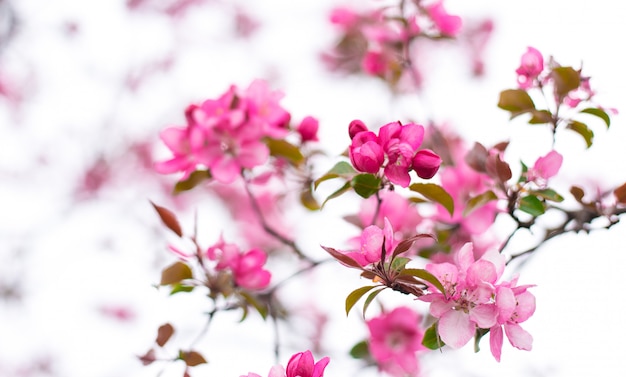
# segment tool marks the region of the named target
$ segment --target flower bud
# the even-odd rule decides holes
[[[313,141],[318,141],[317,132],[318,132],[319,124],[318,120],[315,118],[310,116],[306,116],[301,122],[297,128],[297,132],[300,134],[302,142]]]
[[[433,177],[437,172],[442,162],[442,160],[436,153],[428,149],[424,149],[417,152],[413,159],[412,163],[413,171],[414,169],[419,177],[425,179],[429,179]]]

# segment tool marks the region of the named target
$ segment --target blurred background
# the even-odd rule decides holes
[[[195,209],[201,218],[201,234],[211,244],[221,233],[221,213],[212,200],[190,192],[174,199],[169,196],[176,177],[157,175],[151,163],[168,155],[157,136],[165,126],[185,124],[183,110],[188,104],[217,96],[233,84],[244,87],[255,78],[262,78],[286,94],[282,104],[298,119],[310,114],[320,119],[320,140],[329,155],[339,155],[348,144],[347,125],[355,117],[373,123],[412,119],[446,124],[467,139],[488,145],[510,139],[520,142],[511,148],[512,157],[532,161],[549,149],[539,130],[508,119],[508,114],[496,107],[499,91],[516,86],[514,70],[529,45],[565,64],[583,68],[591,78],[597,102],[626,112],[622,38],[626,36],[626,3],[602,0],[592,2],[568,0],[509,2],[446,0],[448,12],[460,15],[468,25],[493,20],[493,35],[479,52],[458,41],[423,49],[418,61],[424,77],[421,91],[394,97],[384,84],[371,77],[342,77],[326,70],[319,56],[336,42],[337,33],[327,18],[336,1],[240,0],[111,0],[75,1],[0,0],[0,377],[53,376],[67,377],[182,376],[182,368],[160,365],[142,366],[137,357],[150,348],[160,324],[170,321],[197,327],[203,325],[203,302],[185,297],[169,297],[157,288],[161,269],[175,259],[167,249],[168,234],[150,205],[149,200],[180,210],[183,226],[190,229]],[[534,336],[534,350],[526,353],[505,346],[502,362],[496,363],[486,349],[475,355],[470,345],[459,351],[434,352],[422,361],[425,376],[564,376],[598,374],[617,377],[626,373],[621,359],[626,351],[620,287],[626,262],[626,228],[619,224],[608,231],[569,235],[547,242],[522,269],[523,282],[536,284],[537,312],[525,326]],[[237,327],[237,317],[224,317],[211,329],[206,341],[208,365],[197,368],[194,375],[240,376],[252,371],[264,376],[274,363],[270,325],[257,318]],[[594,146],[587,151],[578,136],[564,136],[560,149],[564,155],[563,182],[612,188],[626,181],[624,122],[619,114],[608,131],[598,126]],[[364,334],[357,316],[330,327],[331,362],[325,371],[327,376],[378,375],[374,370],[359,371],[345,351]],[[326,257],[318,245],[340,245],[346,233],[338,232],[340,208],[314,215],[298,228],[314,258]],[[343,300],[349,291],[334,289],[331,278],[351,280],[357,275],[341,276],[343,269],[323,268],[329,282],[319,303],[343,321]],[[484,61],[484,73],[476,76],[471,65],[478,52]],[[363,1],[345,1],[345,5],[363,6]]]

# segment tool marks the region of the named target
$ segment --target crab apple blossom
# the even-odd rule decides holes
[[[343,253],[345,254],[353,259],[362,266],[366,266],[381,261],[383,248],[387,251],[393,250],[395,246],[394,233],[391,224],[386,217],[384,220],[384,228],[382,229],[375,225],[370,225],[363,230],[359,239],[360,246],[358,251],[350,251]]]
[[[323,377],[324,371],[330,360],[327,356],[315,362],[311,351],[306,351],[297,353],[293,355],[288,362],[286,368],[286,377]]]
[[[416,376],[419,370],[416,352],[427,349],[421,344],[424,333],[420,326],[421,316],[407,307],[402,306],[394,309],[390,312],[382,314],[367,321],[370,336],[368,344],[371,355],[378,364],[380,369],[394,376]]]
[[[431,18],[437,30],[443,35],[452,37],[457,35],[459,33],[462,26],[462,19],[458,16],[449,14],[443,6],[443,0],[440,0],[426,6],[426,11]]]
[[[417,152],[414,157],[412,163],[412,167],[420,178],[429,179],[435,175],[439,169],[442,162],[441,157],[431,150],[424,149]]]
[[[465,345],[474,335],[477,328],[490,328],[497,323],[498,309],[494,300],[496,291],[495,284],[504,270],[504,257],[493,250],[484,254],[480,259],[475,260],[472,243],[467,243],[456,253],[456,263],[426,264],[426,270],[436,276],[443,285],[445,292],[427,294],[418,298],[423,301],[430,302],[430,314],[434,317],[439,319],[438,330],[439,335],[446,344],[453,348],[459,348]]]
[[[243,91],[233,85],[224,93],[216,99],[207,99],[199,105],[190,105],[186,111],[187,127],[169,127],[161,133],[161,139],[174,155],[172,159],[155,164],[157,171],[166,174],[182,171],[184,180],[200,165],[207,167],[216,181],[223,183],[231,183],[241,175],[242,169],[251,169],[265,163],[269,157],[269,149],[262,139],[267,138],[284,138],[289,131],[288,127],[291,116],[279,103],[283,96],[283,92],[270,90],[267,83],[262,80],[255,80]],[[315,137],[314,126],[308,118],[303,128],[307,138]]]
[[[297,128],[297,131],[300,135],[302,142],[317,141],[319,140],[317,134],[319,127],[319,121],[315,118],[311,116],[306,116],[308,117],[303,118]]]
[[[360,171],[375,174],[382,168],[384,176],[392,183],[408,188],[411,179],[409,174],[410,170],[415,170],[420,177],[427,179],[432,177],[438,169],[441,162],[440,157],[430,150],[418,150],[424,138],[424,127],[413,123],[403,124],[398,121],[389,123],[381,127],[377,135],[366,128],[363,122],[354,120],[350,123],[349,131],[352,141],[349,150],[349,157],[354,167]]]
[[[271,279],[271,273],[263,268],[267,258],[267,254],[259,249],[252,249],[244,253],[242,253],[237,245],[226,243],[221,237],[218,242],[207,249],[206,255],[210,260],[217,261],[215,268],[217,271],[228,269],[232,272],[235,283],[239,286],[245,289],[258,290],[266,288],[269,284]]]
[[[498,316],[496,325],[490,328],[490,349],[492,354],[497,361],[500,361],[503,342],[503,332],[505,333],[512,346],[519,349],[531,351],[533,339],[531,335],[518,324],[525,321],[533,315],[536,305],[534,295],[528,291],[531,285],[516,286],[517,278],[515,278],[510,282],[499,285],[496,290],[496,305],[498,309]]]
[[[528,47],[526,52],[522,55],[520,65],[516,70],[518,84],[521,89],[528,89],[533,87],[536,78],[542,73],[544,66],[544,60],[542,55],[538,50],[533,47]]]
[[[554,150],[552,150],[544,156],[538,158],[532,167],[527,172],[527,179],[537,183],[540,185],[544,185],[546,181],[557,174],[562,164],[563,160],[563,156]]]

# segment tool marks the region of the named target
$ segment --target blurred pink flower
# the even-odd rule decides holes
[[[529,181],[533,181],[540,185],[545,185],[548,179],[556,175],[560,169],[563,161],[563,156],[554,150],[553,150],[544,156],[538,158],[532,167],[527,172],[527,178]]]
[[[367,323],[370,334],[369,345],[370,353],[381,369],[395,376],[417,375],[419,369],[416,353],[426,348],[421,344],[423,337],[423,331],[420,327],[420,316],[412,310],[406,307],[397,307],[392,311],[371,319]]]
[[[544,66],[544,62],[542,54],[536,49],[532,47],[528,47],[526,52],[522,56],[520,66],[516,69],[518,85],[522,89],[528,89],[533,86],[535,79],[542,73]]]
[[[455,15],[450,15],[445,9],[443,5],[443,0],[440,0],[426,7],[427,12],[433,21],[436,27],[443,35],[448,36],[454,37],[458,34],[460,30],[462,25],[462,21],[460,17]]]

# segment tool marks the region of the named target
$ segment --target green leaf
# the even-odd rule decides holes
[[[299,165],[304,161],[304,157],[298,147],[290,143],[283,139],[275,139],[267,138],[265,141],[270,151],[270,155],[276,157],[281,157],[285,158],[294,165]]]
[[[479,343],[483,336],[489,333],[491,329],[477,328],[476,331],[474,341],[474,352],[476,353],[480,351]]]
[[[167,285],[179,283],[183,280],[192,278],[193,276],[192,272],[189,266],[182,262],[178,261],[173,264],[165,268],[162,272],[160,285]]]
[[[358,172],[352,167],[350,163],[344,161],[340,161],[321,177],[314,181],[314,189],[317,189],[318,185],[322,182],[331,179],[339,177],[349,180]]]
[[[354,345],[349,352],[351,357],[355,359],[364,359],[369,358],[370,355],[369,350],[369,346],[366,340],[363,340]]]
[[[352,189],[351,183],[348,181],[340,188],[328,196],[323,202],[321,207],[323,208],[326,203],[331,199],[338,197]]]
[[[490,190],[485,192],[470,199],[466,204],[463,214],[463,216],[466,216],[476,209],[481,207],[490,202],[499,199],[493,191]]]
[[[546,110],[533,110],[532,112],[531,110],[532,117],[529,121],[530,124],[540,124],[551,123],[553,119],[552,113],[550,111]]]
[[[192,292],[195,287],[196,286],[191,286],[178,283],[172,285],[170,295],[173,295],[177,293],[184,292]]]
[[[520,161],[521,165],[521,172],[520,177],[518,181],[518,183],[523,183],[527,182],[527,177],[526,175],[528,171],[528,166],[522,161]]]
[[[161,206],[157,205],[150,201],[150,202],[157,212],[157,213],[165,226],[176,234],[180,237],[182,237],[182,229],[175,214],[171,211]]]
[[[597,108],[587,108],[582,110],[581,109],[580,113],[584,113],[596,116],[596,117],[600,118],[606,123],[607,129],[610,127],[610,123],[611,121],[609,116],[603,109]]]
[[[300,196],[300,201],[303,206],[308,209],[312,211],[315,211],[320,209],[321,208],[319,204],[315,198],[314,198],[311,187],[307,187],[301,191]]]
[[[394,258],[391,263],[390,269],[396,271],[400,271],[404,269],[406,265],[412,259],[403,257],[397,257],[399,258]]]
[[[590,130],[586,124],[576,121],[571,120],[567,127],[567,128],[577,133],[583,137],[585,141],[588,149],[593,143],[594,133]]]
[[[437,321],[425,331],[424,336],[422,341],[422,345],[432,350],[436,350],[442,348],[445,344],[438,335],[437,330]]]
[[[571,67],[557,67],[552,70],[551,76],[553,80],[555,87],[555,92],[560,99],[563,99],[571,91],[578,88],[580,85],[580,72],[576,71]]]
[[[364,198],[368,198],[376,193],[380,190],[382,182],[380,178],[372,174],[364,173],[354,176],[350,182],[356,193],[360,196]]]
[[[365,294],[372,289],[377,287],[379,286],[366,286],[358,288],[350,293],[346,298],[345,305],[346,315],[348,315],[350,311],[359,299]]]
[[[536,196],[532,195],[528,195],[520,200],[519,209],[533,216],[539,216],[545,213],[545,207],[543,203]]]
[[[408,275],[416,277],[422,280],[430,283],[438,289],[442,294],[446,295],[445,289],[440,281],[431,273],[424,269],[408,269],[408,268],[401,271],[401,275]]]
[[[377,295],[385,289],[388,288],[383,286],[379,289],[374,291],[369,294],[364,303],[363,309],[362,312],[363,317],[365,317],[365,315],[366,311],[371,303]]]
[[[450,194],[445,191],[442,187],[436,184],[432,183],[415,183],[409,186],[410,190],[421,194],[428,199],[435,202],[441,204],[449,213],[452,217],[454,213],[454,202]]]
[[[238,293],[244,298],[247,303],[254,307],[264,320],[267,318],[268,310],[267,305],[263,303],[258,300],[253,296],[247,292],[243,291],[242,291]]]
[[[531,191],[532,194],[539,197],[543,198],[543,199],[552,201],[557,202],[561,202],[565,199],[560,195],[555,190],[547,188],[548,189],[536,190]]]
[[[512,118],[523,113],[529,112],[535,110],[535,105],[532,99],[525,90],[518,89],[509,89],[501,92],[498,104],[498,107],[504,110],[511,112],[511,116]]]
[[[173,194],[178,194],[192,189],[197,186],[201,183],[208,179],[213,178],[209,170],[198,170],[191,173],[189,177],[185,180],[180,181],[176,183],[173,190]]]

